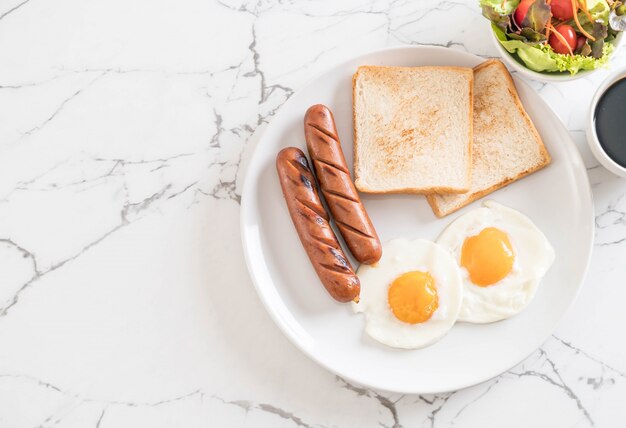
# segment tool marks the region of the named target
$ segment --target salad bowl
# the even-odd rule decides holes
[[[611,58],[618,50],[623,38],[623,32],[626,28],[626,7],[621,0],[480,0],[483,16],[490,21],[492,39],[503,61],[510,68],[531,79],[546,82],[568,81],[587,76],[597,70],[607,68]]]
[[[527,78],[546,83],[571,81],[588,76],[596,71],[604,69],[611,64],[609,63],[604,66],[591,70],[580,70],[574,74],[566,71],[562,72],[537,72],[527,67],[504,48],[498,39],[497,35],[492,30],[492,40],[500,56],[500,59],[506,64],[509,69],[517,72],[521,75]],[[614,49],[610,56],[615,56],[622,45],[623,37],[623,33],[620,32],[612,43],[615,45]]]

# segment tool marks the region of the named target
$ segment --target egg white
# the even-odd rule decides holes
[[[462,248],[465,239],[478,234],[487,227],[494,227],[506,233],[513,248],[515,259],[511,272],[504,278],[493,285],[482,287],[472,283],[467,269],[460,267],[464,291],[459,321],[475,323],[488,323],[506,319],[520,312],[532,301],[541,280],[553,263],[555,256],[553,249],[545,236],[530,219],[517,211],[492,201],[485,201],[480,208],[473,210],[458,218],[447,227],[437,239],[437,243],[451,253],[456,263],[460,263]]]
[[[396,239],[383,244],[383,256],[375,266],[361,265],[357,272],[361,283],[360,302],[353,304],[354,312],[365,314],[365,332],[374,339],[386,345],[397,348],[414,349],[424,347],[435,342],[445,335],[454,324],[459,314],[462,298],[462,287],[459,269],[456,263],[446,251],[433,242],[421,239],[414,240]],[[411,324],[401,321],[395,317],[388,303],[388,289],[394,279],[403,274],[415,270],[427,272],[433,277],[437,291],[439,306],[430,319],[422,323]]]

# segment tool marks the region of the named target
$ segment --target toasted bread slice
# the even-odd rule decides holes
[[[471,187],[470,191],[461,195],[440,194],[427,196],[428,201],[438,218],[449,214],[476,200],[529,174],[542,168],[550,163],[551,158],[531,120],[520,101],[513,81],[506,67],[499,60],[489,60],[474,68],[474,108]]]
[[[355,184],[358,190],[369,193],[424,193],[443,192],[458,193],[469,191],[470,186],[471,147],[472,137],[472,99],[473,77],[472,69],[459,67],[393,67],[361,66],[353,77],[354,147],[354,168]]]

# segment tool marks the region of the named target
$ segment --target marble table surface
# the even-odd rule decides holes
[[[0,4],[0,341],[0,427],[116,428],[135,427],[609,427],[622,426],[626,417],[626,309],[626,183],[599,166],[586,147],[584,131],[587,108],[595,87],[610,73],[604,70],[576,82],[553,84],[530,82],[566,125],[585,160],[595,199],[597,233],[592,263],[581,294],[552,336],[523,363],[494,379],[468,389],[437,395],[397,395],[357,387],[317,366],[283,337],[261,305],[244,266],[238,222],[242,180],[252,147],[278,108],[313,76],[349,56],[389,45],[416,44],[443,46],[488,57],[497,55],[475,1],[357,0],[162,1],[2,0]],[[626,54],[613,59],[613,68],[626,66]]]

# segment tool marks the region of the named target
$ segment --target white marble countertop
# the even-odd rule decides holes
[[[40,427],[410,427],[616,427],[626,421],[626,309],[626,183],[599,167],[585,145],[584,120],[593,91],[609,71],[567,84],[532,84],[565,123],[585,159],[595,198],[597,233],[591,268],[580,296],[551,338],[523,363],[497,378],[468,389],[434,396],[401,396],[354,387],[316,365],[282,336],[261,305],[244,267],[238,222],[242,174],[257,137],[282,103],[315,74],[352,55],[394,44],[434,44],[489,57],[497,55],[475,1],[355,0],[164,1],[4,0],[0,2],[0,347],[0,428]],[[625,56],[613,59],[613,68],[626,66]]]

